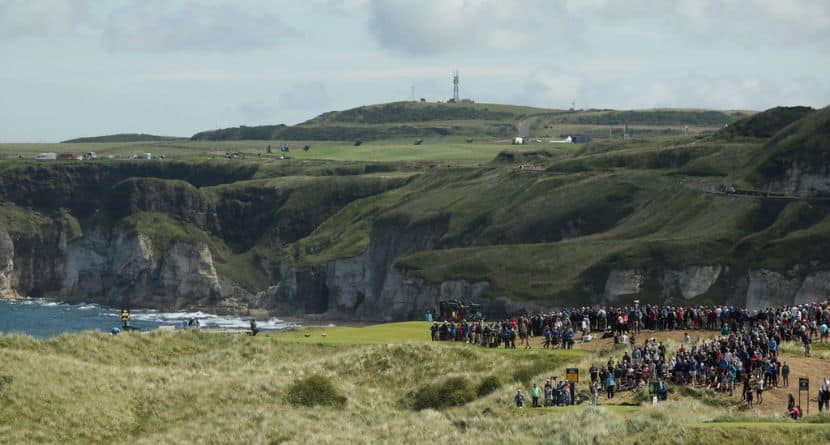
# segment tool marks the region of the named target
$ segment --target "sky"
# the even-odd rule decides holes
[[[830,105],[830,0],[401,0],[229,0],[193,1],[163,0],[0,0],[0,142],[51,142],[75,137],[134,132],[186,137],[203,130],[235,126],[302,122],[320,113],[377,103],[410,99],[413,87],[416,98],[437,101],[452,97],[451,72],[459,70],[461,96],[480,102],[567,108],[574,102],[577,108],[643,109],[659,107],[763,110],[778,105]]]

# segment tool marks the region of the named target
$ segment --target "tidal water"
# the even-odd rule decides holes
[[[0,333],[22,333],[36,337],[45,338],[59,335],[63,333],[86,331],[90,330],[108,332],[114,327],[121,327],[120,309],[105,307],[94,304],[70,304],[41,299],[24,299],[10,300],[0,299]],[[200,312],[162,312],[154,310],[135,309],[130,311],[131,317],[131,325],[146,330],[151,330],[161,326],[172,326],[180,329],[191,318],[197,319],[202,329],[249,329],[249,318],[233,316],[222,316]],[[295,325],[276,318],[257,322],[258,329],[277,331],[291,328]]]

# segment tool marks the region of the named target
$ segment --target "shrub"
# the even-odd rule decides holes
[[[476,393],[478,397],[482,397],[490,394],[500,388],[502,384],[500,380],[496,375],[490,375],[485,377],[481,380],[476,388]]]
[[[13,377],[11,376],[4,375],[0,375],[0,392],[1,394],[6,387],[11,385],[13,381]]]
[[[453,406],[459,406],[468,403],[476,398],[476,389],[470,380],[465,377],[451,377],[439,383],[431,384],[426,385],[417,390],[414,396],[414,402],[413,409],[420,410],[429,408],[436,409],[440,409]]]
[[[286,401],[294,405],[303,406],[315,406],[320,405],[341,408],[345,406],[347,398],[340,393],[329,378],[323,375],[316,374],[294,382],[288,389],[286,395]]]

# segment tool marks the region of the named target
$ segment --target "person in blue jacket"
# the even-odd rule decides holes
[[[517,390],[517,392],[514,399],[515,401],[516,407],[521,408],[524,406],[525,398],[523,394],[522,395],[521,390]]]

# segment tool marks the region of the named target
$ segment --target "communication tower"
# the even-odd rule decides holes
[[[459,74],[457,70],[453,73],[453,102],[458,103],[460,102],[459,89]]]

